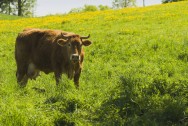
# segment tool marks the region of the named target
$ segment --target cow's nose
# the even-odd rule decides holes
[[[72,54],[71,59],[73,62],[78,62],[80,60],[80,56],[77,54]]]

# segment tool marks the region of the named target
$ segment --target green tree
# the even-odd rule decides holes
[[[0,13],[9,14],[9,15],[12,14],[12,13],[14,9],[13,7],[14,3],[15,0],[0,0]]]
[[[18,0],[17,3],[17,15],[20,16],[33,16],[34,12],[34,7],[36,4],[36,0]]]
[[[96,6],[92,5],[85,5],[83,10],[84,12],[89,11],[97,11],[98,9]]]
[[[113,8],[123,8],[131,6],[135,6],[136,0],[113,0],[112,4],[113,6]]]
[[[110,7],[102,5],[99,5],[98,7],[100,11],[101,9],[101,11],[110,9]]]
[[[0,0],[0,12],[6,14],[12,15],[25,16],[33,16],[34,12],[34,8],[35,6],[36,0]]]
[[[172,2],[185,1],[187,0],[162,0],[162,3],[167,3]]]
[[[102,5],[99,5],[98,7],[94,5],[85,5],[84,7],[78,8],[74,8],[69,11],[69,13],[76,13],[85,12],[92,11],[96,11],[100,10],[101,11],[110,9],[110,7]]]
[[[73,8],[68,12],[71,13],[78,13],[83,11],[83,8]]]

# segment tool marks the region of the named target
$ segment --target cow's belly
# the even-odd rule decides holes
[[[37,70],[38,68],[41,72],[42,71],[47,74],[51,72],[53,72],[53,70],[51,66],[52,65],[44,64],[36,64]]]
[[[46,52],[41,52],[39,53],[35,53],[35,54],[32,59],[32,62],[35,64],[36,68],[40,70],[41,71],[42,71],[47,74],[51,72],[53,72],[52,65],[51,61],[50,54],[49,54]]]
[[[35,63],[36,69],[37,69],[41,71],[42,71],[47,74],[51,72],[53,72],[52,65],[51,67],[51,62],[47,61],[40,59],[42,60],[33,61],[34,65]]]
[[[31,63],[28,65],[27,74],[30,79],[36,79],[40,74],[40,72],[33,63]]]
[[[42,71],[46,74],[48,74],[54,71],[51,69],[41,69],[41,71]]]

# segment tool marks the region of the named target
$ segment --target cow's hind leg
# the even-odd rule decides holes
[[[25,87],[28,81],[28,76],[26,75],[26,71],[22,69],[18,69],[16,73],[17,82],[21,87]]]
[[[28,79],[27,72],[28,67],[27,62],[27,60],[21,59],[19,60],[17,60],[17,69],[16,74],[17,82],[21,87],[25,87],[27,83]]]
[[[25,44],[21,42],[17,42],[15,48],[16,48],[15,51],[15,56],[17,68],[16,74],[17,82],[21,87],[25,87],[28,81],[27,71],[28,67],[29,60],[30,56],[29,54],[30,52],[28,51],[29,49]]]

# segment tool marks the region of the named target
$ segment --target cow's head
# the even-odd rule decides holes
[[[57,43],[61,46],[66,48],[67,50],[68,55],[71,62],[74,63],[78,63],[81,59],[82,46],[89,46],[92,42],[88,40],[84,40],[87,39],[91,36],[89,35],[85,37],[82,37],[78,35],[74,34],[66,34],[68,35],[61,34],[61,38],[57,40]]]

